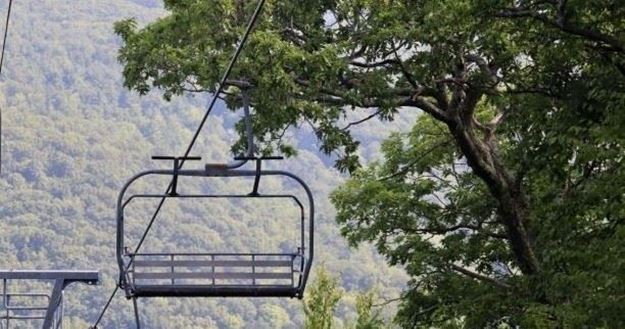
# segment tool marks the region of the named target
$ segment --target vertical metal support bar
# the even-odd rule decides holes
[[[9,316],[10,316],[8,304],[9,303],[8,299],[7,286],[7,279],[3,279],[3,301],[6,312],[6,322],[5,320],[6,328],[8,329],[9,327]]]
[[[131,256],[132,268],[132,282],[133,288],[136,284],[135,277],[136,272],[135,259],[136,255],[132,254]]]
[[[242,91],[242,96],[244,115],[244,121],[246,133],[247,141],[247,152],[246,156],[249,157],[253,156],[255,152],[254,142],[253,135],[253,127],[252,127],[250,111],[249,107],[250,103],[249,90],[248,88],[244,88],[240,91]]]
[[[58,310],[57,309],[56,316],[56,322],[55,329],[61,329],[63,328],[64,308],[64,291],[62,291],[61,294],[61,299]]]
[[[133,301],[133,305],[135,316],[136,324],[136,328],[139,329],[141,328],[139,311],[138,310],[137,299],[136,297],[132,299]]]
[[[64,311],[64,291],[62,291],[61,302],[61,306],[60,304],[61,309],[60,320],[60,329],[64,328],[63,327]]]
[[[209,255],[211,256],[212,272],[212,285],[215,286],[215,255],[213,254]]]
[[[5,278],[4,283],[4,287],[6,299],[6,317],[7,315],[6,321],[6,325],[7,329],[9,328],[10,322],[10,314],[9,303],[10,303],[9,299],[10,297],[7,291],[7,286],[8,282]]]
[[[291,258],[291,287],[295,286],[294,285],[294,274],[295,276],[294,265],[296,256],[294,255],[292,255]]]
[[[56,312],[54,314],[53,325],[53,329],[58,329],[59,323],[59,316],[61,305],[61,303],[59,303],[59,307],[58,307]]]
[[[53,324],[52,328],[54,329],[58,329],[59,324],[59,320],[60,304],[59,305],[59,306],[54,314],[53,319]]]
[[[259,195],[258,191],[261,173],[262,165],[262,160],[258,159],[256,161],[256,172],[254,181],[253,190],[251,194],[252,196],[256,196]]]
[[[175,284],[174,272],[175,274],[174,266],[174,254],[172,254],[170,255],[171,265],[171,275],[172,273],[171,283],[172,285],[176,285]]]
[[[8,311],[9,305],[9,296],[7,290],[7,279],[3,279],[3,300],[4,306]]]
[[[180,168],[179,167],[179,159],[178,157],[174,157],[173,163],[174,163],[173,171],[172,186],[170,194],[171,196],[175,196],[177,195],[177,191],[178,173]]]
[[[303,257],[305,250],[305,215],[303,210],[304,209],[300,210],[301,218],[300,233],[301,231],[301,243],[300,248],[301,246],[301,253]]]
[[[5,308],[8,308],[7,291],[7,279],[3,279],[3,303]]]
[[[55,281],[53,290],[51,296],[50,301],[45,317],[42,329],[53,329],[53,323],[54,315],[57,310],[62,298],[62,293],[65,283],[65,279],[56,279]]]
[[[252,259],[252,274],[253,272],[252,281],[252,285],[255,286],[256,284],[256,278],[255,274],[256,272],[255,259],[255,255],[253,254],[251,255]]]

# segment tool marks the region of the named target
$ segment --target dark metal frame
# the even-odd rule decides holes
[[[303,298],[303,294],[310,271],[314,252],[314,202],[311,190],[300,177],[288,172],[275,170],[262,170],[260,161],[279,159],[278,157],[264,158],[245,157],[235,159],[241,161],[256,160],[256,170],[240,170],[227,165],[207,165],[204,170],[180,170],[174,162],[174,170],[148,170],[134,176],[122,188],[117,201],[117,235],[116,254],[120,272],[119,285],[125,290],[127,298],[150,297],[290,297]],[[133,200],[140,198],[205,198],[288,198],[295,201],[301,211],[301,244],[296,253],[286,254],[188,254],[136,254],[128,253],[124,245],[124,210]],[[234,177],[254,177],[254,185],[251,194],[200,194],[188,195],[180,194],[174,187],[167,194],[136,194],[126,197],[127,190],[134,182],[143,177],[152,175],[172,176],[172,182],[178,183],[178,177],[202,177],[206,178],[217,177],[227,178]],[[244,264],[253,270],[245,275],[234,275],[236,278],[229,278],[228,275],[237,273],[217,273],[213,266],[210,272],[190,274],[175,271],[175,267],[181,264],[208,267],[217,264],[214,257],[225,256],[249,256],[253,259]],[[295,195],[279,194],[265,195],[258,192],[259,181],[262,176],[277,176],[286,177],[296,181],[304,190],[308,199],[308,212],[305,211],[304,205]],[[146,277],[172,280],[167,284],[137,284],[135,258],[165,256],[170,257],[171,272],[160,272],[162,275],[142,275]],[[276,263],[261,263],[254,258],[261,256],[277,256],[290,258],[291,277],[290,284],[257,284],[258,280],[271,278],[273,273],[256,273],[255,269],[264,264],[278,264]],[[176,279],[186,278],[211,279],[211,284],[195,284],[187,285],[175,283]],[[211,257],[211,260],[180,263],[174,258],[182,255]],[[252,284],[216,284],[214,280],[218,279],[238,279],[236,277],[252,280]],[[242,261],[233,260],[230,264],[227,260],[220,263],[223,267],[242,266]],[[308,219],[308,241],[306,241],[305,220]],[[176,161],[181,158],[167,157],[156,158]],[[273,275],[277,277],[286,279],[286,275]],[[148,261],[144,264],[163,264]],[[292,276],[298,276],[296,281]]]
[[[79,282],[94,285],[99,283],[99,271],[74,271],[50,270],[46,271],[40,270],[0,270],[0,278],[3,282],[3,307],[6,313],[0,317],[0,321],[5,320],[6,329],[10,328],[9,327],[10,320],[43,320],[42,329],[57,329],[62,328],[63,312],[63,297],[64,289],[69,285],[75,282]],[[11,280],[44,280],[53,281],[54,285],[51,294],[43,293],[12,293],[8,292],[7,283]],[[13,297],[47,298],[48,304],[46,307],[40,306],[21,306],[11,305],[10,299]],[[16,311],[29,312],[34,312],[29,315],[19,315],[12,313]],[[45,314],[40,314],[43,310]]]

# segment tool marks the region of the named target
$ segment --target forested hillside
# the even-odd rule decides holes
[[[148,161],[153,154],[182,154],[208,102],[208,95],[178,98],[168,103],[155,93],[140,98],[122,87],[121,68],[116,59],[120,42],[113,32],[113,22],[132,16],[144,23],[164,14],[159,0],[46,1],[23,0],[14,5],[3,75],[0,81],[0,101],[3,111],[2,170],[0,177],[0,268],[31,269],[101,269],[102,285],[95,287],[73,286],[66,293],[66,327],[86,328],[96,317],[116,283],[117,271],[114,252],[115,234],[114,208],[117,194],[125,180],[140,170],[165,165]],[[318,203],[316,266],[323,266],[339,278],[347,292],[375,288],[386,298],[396,298],[406,278],[402,270],[390,268],[371,248],[350,249],[338,232],[328,194],[344,179],[332,166],[331,159],[318,154],[310,132],[300,131],[289,136],[300,149],[297,157],[275,164],[302,176],[312,187]],[[266,206],[254,203],[233,211],[227,203],[211,207],[210,216],[196,216],[197,223],[185,222],[176,217],[183,209],[167,208],[146,243],[147,248],[180,246],[185,251],[204,251],[203,246],[218,251],[247,250],[256,247],[280,247],[285,223],[272,220],[270,214],[283,218],[293,212],[272,203],[262,213],[255,210]],[[144,324],[149,328],[297,328],[304,322],[299,300],[255,299],[154,299],[139,302]],[[221,104],[209,121],[192,153],[212,162],[227,161],[231,156],[229,150],[236,137],[233,126],[240,114],[229,112]],[[127,328],[133,324],[131,303],[118,294],[103,322],[104,328]],[[371,121],[354,132],[369,142],[361,150],[364,159],[373,157],[381,139],[391,130],[387,124],[383,130]],[[353,301],[346,298],[338,313],[344,321],[354,317]],[[396,120],[395,129],[401,129],[411,125],[414,114],[408,113]],[[231,185],[221,182],[210,188],[248,190],[242,182]],[[267,181],[266,188],[280,191],[291,188],[277,181]],[[262,215],[267,222],[253,224],[250,220]],[[161,192],[167,186],[154,184],[152,192]],[[138,234],[142,223],[134,223],[132,234]]]

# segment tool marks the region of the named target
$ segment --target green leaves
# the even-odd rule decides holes
[[[303,2],[270,1],[231,78],[251,84],[254,130],[262,151],[269,153],[277,149],[294,154],[285,131],[307,125],[319,140],[320,151],[337,156],[336,168],[352,173],[351,179],[332,194],[341,231],[352,245],[370,241],[390,263],[404,266],[412,278],[397,319],[402,326],[471,327],[622,327],[621,288],[616,283],[623,270],[623,190],[616,182],[623,181],[623,134],[625,94],[624,10],[608,1],[551,1],[465,0],[423,1],[316,0]],[[115,30],[125,41],[120,51],[126,85],[142,94],[159,87],[167,98],[189,91],[212,91],[251,11],[251,2],[231,1],[167,1],[169,15],[140,29],[131,20],[118,23]],[[390,122],[401,107],[423,112],[410,132],[393,134],[382,146],[382,159],[363,167],[357,154],[362,141],[352,135],[353,127],[372,118]],[[231,109],[239,104],[236,82],[232,83],[227,101]],[[244,140],[234,146],[235,153],[245,147]]]
[[[337,305],[343,294],[338,284],[338,280],[332,277],[325,270],[321,269],[316,272],[316,280],[308,289],[308,293],[304,302],[304,312],[306,316],[304,328],[309,329],[330,329],[334,327],[334,312]]]

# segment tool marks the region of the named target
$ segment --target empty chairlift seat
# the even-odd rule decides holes
[[[256,170],[229,169],[225,166],[208,166],[201,170],[178,170],[178,162],[181,158],[159,157],[158,159],[174,159],[174,170],[151,170],[140,173],[128,181],[119,195],[117,210],[117,255],[120,272],[119,286],[125,290],[127,298],[148,297],[291,297],[302,298],[304,290],[310,270],[313,255],[314,203],[310,189],[300,178],[286,171],[262,170],[260,162],[266,158],[251,158],[257,162]],[[217,198],[228,199],[232,198],[289,199],[295,201],[299,212],[299,246],[292,253],[131,253],[124,247],[124,215],[126,207],[134,200],[146,198],[158,199],[191,198],[198,202],[209,202]],[[179,177],[193,177],[199,179],[215,177],[254,177],[254,185],[251,193],[243,194],[182,194],[177,191]],[[258,189],[260,176],[280,176],[297,182],[305,192],[307,199],[305,205],[295,195],[279,194],[259,194]],[[172,177],[172,186],[167,194],[139,194],[125,195],[128,189],[137,179],[151,175],[164,175]]]
[[[266,296],[296,297],[298,293],[298,285],[301,275],[301,255],[295,254],[138,254],[130,256],[133,264],[128,272],[135,295],[142,296]]]

